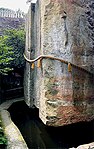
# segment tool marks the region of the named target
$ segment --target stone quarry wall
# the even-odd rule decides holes
[[[25,25],[26,33],[26,38],[25,55],[26,55],[28,59],[33,59],[34,57],[35,50],[34,45],[34,24],[31,22],[34,22],[34,11],[35,7],[34,9],[35,5],[33,4],[31,5],[30,6],[28,12],[26,16],[26,27]],[[28,106],[31,107],[34,105],[34,71],[31,70],[31,65],[30,63],[26,63],[24,74],[24,92],[25,100]]]
[[[31,92],[30,88],[31,90],[31,76],[30,78],[31,74],[31,65],[28,63],[27,62],[25,66],[24,77],[24,94],[25,100],[28,106],[30,106],[31,101],[30,100],[30,96]],[[25,49],[25,53],[26,55],[30,60],[31,56],[30,52],[31,46],[31,4],[28,11],[28,13],[26,15],[26,24],[25,28],[26,32],[26,38]]]
[[[31,47],[31,53],[35,54],[30,58],[32,59],[40,55],[40,54],[49,55],[60,58],[64,60],[72,63],[80,67],[85,69],[85,70],[72,66],[72,71],[68,71],[68,65],[57,60],[45,59],[42,60],[42,67],[40,68],[34,67],[36,68],[29,70],[25,70],[28,74],[31,70],[31,77],[29,81],[33,80],[33,85],[30,86],[32,91],[28,93],[28,84],[27,83],[27,88],[26,92],[31,97],[30,100],[32,104],[28,103],[30,107],[34,103],[35,106],[39,108],[39,116],[43,122],[47,125],[56,126],[60,126],[78,122],[81,121],[88,121],[94,119],[94,40],[93,36],[94,30],[94,17],[93,19],[94,9],[93,11],[94,4],[93,0],[77,0],[79,1],[73,0],[38,0],[35,6],[34,15],[31,19],[32,24],[29,27],[33,26],[34,32],[32,32],[33,39],[28,38],[28,42],[29,40],[33,46],[33,51]],[[38,65],[36,61],[35,66]],[[26,36],[29,36],[28,32]]]
[[[40,36],[41,28],[40,13],[40,3],[41,2],[37,1],[35,6],[34,21],[34,42],[35,52],[34,56],[35,58],[41,54],[41,46],[40,48],[41,44],[40,46],[41,42],[41,34]],[[40,105],[40,93],[41,95],[40,88],[42,74],[41,69],[37,69],[37,61],[35,64],[35,67],[33,71],[34,71],[34,103],[37,108],[38,108],[40,107],[39,103]]]

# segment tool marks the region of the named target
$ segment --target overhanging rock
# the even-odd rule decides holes
[[[29,70],[26,66],[25,73],[25,99],[27,104],[31,107],[34,105],[39,108],[39,116],[43,122],[47,125],[56,126],[60,126],[78,122],[81,121],[89,121],[94,119],[94,43],[93,32],[94,34],[93,25],[94,20],[93,17],[94,10],[93,7],[94,3],[93,0],[88,0],[84,1],[80,0],[76,1],[77,0],[61,0],[63,1],[57,0],[38,0],[35,5],[31,3],[30,9],[28,14],[28,18],[27,23],[31,21],[31,25],[27,26],[26,48],[25,53],[28,59],[33,59],[41,55],[49,55],[60,58],[84,69],[80,69],[77,67],[72,66],[72,70],[70,72],[67,66],[69,65],[57,60],[47,59],[42,59],[40,68],[37,68],[37,62],[38,61],[34,62],[34,69],[31,69],[31,63],[27,63]],[[30,56],[28,58],[28,51],[30,52]]]

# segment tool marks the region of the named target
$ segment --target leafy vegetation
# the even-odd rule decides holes
[[[13,59],[12,57],[13,51],[12,52],[12,47],[8,46],[7,46],[6,42],[8,38],[7,36],[2,36],[4,37],[0,37],[0,73],[4,74],[10,70],[13,69],[9,67],[9,65]]]
[[[7,145],[7,139],[5,135],[4,136],[4,132],[2,124],[1,117],[0,118],[0,144],[3,145]]]
[[[0,38],[0,72],[1,74],[5,74],[9,71],[11,70],[15,67],[20,68],[24,66],[24,61],[23,54],[25,47],[25,33],[24,29],[15,29],[11,30],[6,30],[3,36],[1,37]]]

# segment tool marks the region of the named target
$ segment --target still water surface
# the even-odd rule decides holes
[[[29,149],[67,149],[71,147],[76,147],[79,145],[92,142],[94,141],[94,121],[93,121],[89,123],[80,123],[66,126],[60,127],[53,127],[45,126],[39,118],[38,115],[38,110],[37,108],[31,109],[30,110],[23,100],[20,102],[14,103],[9,109],[8,111],[10,112],[12,119],[17,126],[21,132],[27,144]]]

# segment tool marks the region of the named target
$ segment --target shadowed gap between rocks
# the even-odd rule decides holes
[[[90,143],[94,141],[94,120],[90,122],[81,122],[76,124],[66,125],[68,126],[56,127],[48,126],[44,125],[40,119],[38,114],[39,112],[37,108],[32,109],[28,107],[24,101],[20,101],[22,102],[13,103],[8,110],[10,113],[11,117],[13,121],[17,126],[21,132],[27,144],[29,149],[67,149],[71,147],[76,147],[80,145]]]

